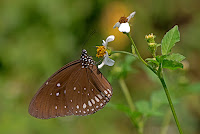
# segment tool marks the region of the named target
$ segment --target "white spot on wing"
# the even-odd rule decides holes
[[[60,87],[61,86],[60,83],[57,83],[57,87]]]
[[[98,103],[99,101],[99,100],[95,95],[95,99]]]
[[[86,113],[86,111],[83,111],[83,113]]]
[[[83,89],[86,90],[86,88]]]
[[[105,94],[107,94],[109,93],[105,90],[104,89]]]
[[[92,106],[92,104],[89,100],[88,102],[88,105],[91,106]]]
[[[94,105],[95,103],[95,102],[92,98],[91,100]]]
[[[77,105],[77,109],[79,109],[79,105]]]
[[[99,93],[97,96],[101,99],[102,99],[102,97]]]
[[[46,82],[46,85],[48,85],[48,82]]]
[[[55,109],[57,109],[57,106],[55,106]]]
[[[89,111],[89,109],[86,110]]]
[[[63,107],[66,108],[66,106]]]
[[[97,109],[99,106],[96,106]]]
[[[52,93],[49,94],[52,95]]]
[[[66,94],[66,90],[64,90],[64,94]]]
[[[107,89],[110,94],[111,94],[111,90],[109,89]]]
[[[74,90],[76,90],[76,87],[74,87]]]
[[[103,103],[100,103],[100,106],[103,106]]]
[[[84,102],[83,106],[84,110],[86,108],[86,104]]]
[[[56,92],[56,96],[59,96],[59,91],[57,94]]]

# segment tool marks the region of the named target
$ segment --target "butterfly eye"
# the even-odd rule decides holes
[[[93,61],[92,57],[87,55],[87,51],[83,48],[80,59],[69,63],[64,66],[52,75],[40,88],[33,98],[29,106],[29,114],[37,118],[44,119],[74,115],[83,116],[93,114],[104,107],[110,100],[112,93],[112,88],[110,84],[97,68]]]

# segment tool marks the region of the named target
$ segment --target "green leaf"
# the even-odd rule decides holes
[[[154,58],[148,58],[144,60],[148,61],[148,63],[156,63],[154,64],[159,65],[159,62]]]
[[[141,116],[143,114],[141,112],[135,111],[132,112],[130,108],[129,107],[122,104],[114,104],[110,103],[109,102],[108,107],[111,107],[112,108],[120,111],[123,112],[129,116],[130,116],[135,119]]]
[[[150,104],[146,101],[142,100],[144,101],[140,101],[136,102],[136,107],[138,110],[140,112],[145,116],[149,115],[151,112]]]
[[[153,116],[155,116],[160,117],[164,115],[164,112],[160,110],[156,111],[152,111],[151,114]]]
[[[160,63],[162,63],[164,59],[165,59],[167,55],[163,55],[159,56],[160,55],[156,56],[156,60]]]
[[[170,60],[164,59],[162,65],[163,68],[166,68],[174,70],[179,68],[183,68],[183,64],[177,61]]]
[[[172,48],[175,44],[176,43],[180,41],[180,34],[178,30],[178,26],[176,26],[178,25],[174,26],[171,30],[167,32],[163,38],[161,43],[162,55],[166,55],[170,53]]]
[[[190,93],[198,93],[199,95],[200,91],[200,83],[198,82],[199,83],[192,84],[186,87],[185,90]]]
[[[182,55],[178,53],[175,54],[175,53],[172,54],[167,56],[165,59],[175,61],[180,62],[186,58]]]
[[[163,90],[156,90],[158,91],[154,91],[151,96],[151,104],[153,109],[156,109],[165,104],[168,104],[168,102],[165,94]]]
[[[109,102],[108,107],[112,107],[112,108],[123,112],[127,114],[130,114],[131,112],[130,108],[122,104],[114,104],[110,103]]]

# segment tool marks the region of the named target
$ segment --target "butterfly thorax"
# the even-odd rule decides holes
[[[82,68],[88,68],[89,66],[93,66],[94,65],[94,61],[91,56],[88,56],[87,52],[84,48],[82,51],[81,58],[80,59],[82,64]]]

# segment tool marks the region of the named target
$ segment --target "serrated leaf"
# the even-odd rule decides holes
[[[176,61],[180,62],[185,59],[185,56],[182,55],[178,53],[174,53],[172,54],[167,56],[165,59],[169,60]]]
[[[180,41],[180,34],[178,30],[178,26],[176,26],[178,25],[174,26],[171,30],[167,32],[163,38],[161,43],[162,55],[168,55],[171,51],[172,48],[175,44],[176,43]]]
[[[162,67],[165,68],[166,68],[174,70],[179,68],[183,68],[183,64],[179,62],[170,60],[164,59],[162,63]]]

